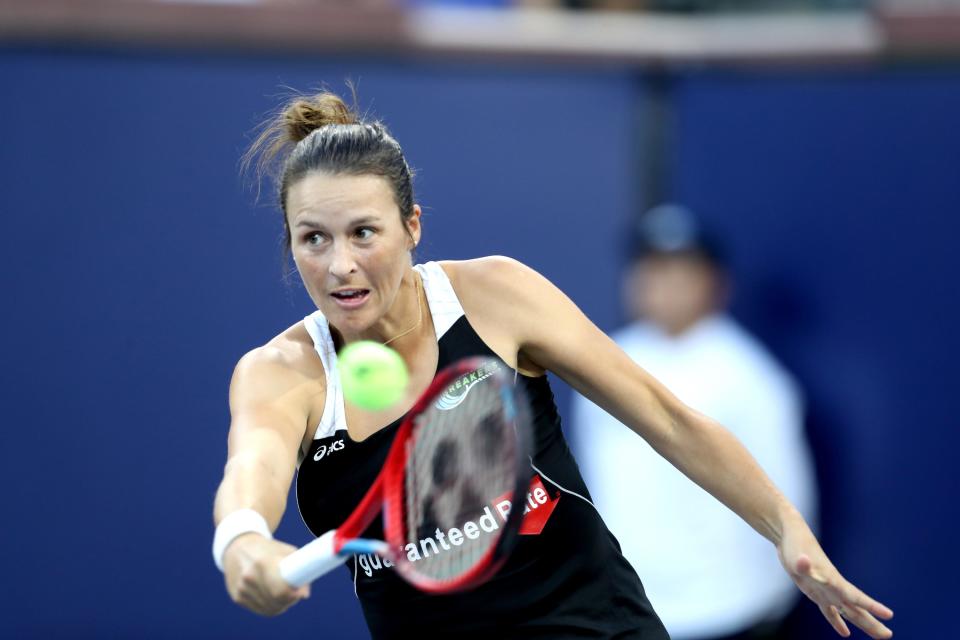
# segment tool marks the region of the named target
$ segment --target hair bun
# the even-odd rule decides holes
[[[324,126],[332,124],[354,124],[358,122],[358,117],[339,96],[329,92],[324,92],[308,98],[299,98],[290,103],[284,111],[282,117],[283,126],[290,141],[296,143],[304,139],[314,131]]]

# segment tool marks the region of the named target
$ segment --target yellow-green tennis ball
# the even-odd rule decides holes
[[[408,381],[408,374],[406,366],[400,355],[391,348],[373,341],[359,341],[346,346],[338,356],[338,366],[342,389],[346,400],[359,407],[371,411],[383,410],[400,400],[405,392]]]

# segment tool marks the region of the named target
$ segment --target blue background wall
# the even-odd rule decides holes
[[[0,370],[4,417],[0,466],[7,489],[3,536],[0,636],[256,637],[325,632],[330,637],[365,637],[364,626],[345,571],[315,585],[312,599],[274,620],[261,619],[231,604],[209,556],[212,501],[225,458],[227,380],[237,358],[312,310],[295,279],[284,281],[279,249],[280,222],[268,199],[255,207],[236,170],[249,130],[278,100],[282,84],[304,89],[325,80],[337,91],[346,77],[358,81],[362,105],[385,119],[420,172],[417,194],[427,213],[421,260],[504,253],[527,262],[555,281],[605,330],[619,324],[620,233],[635,212],[642,77],[627,68],[491,67],[358,58],[320,59],[10,49],[0,52],[0,198],[5,366]],[[956,589],[940,540],[959,523],[951,465],[960,436],[952,410],[960,307],[952,280],[960,265],[951,248],[958,230],[960,71],[877,70],[838,73],[676,72],[671,95],[677,109],[671,192],[715,222],[734,253],[738,315],[768,340],[809,387],[812,410],[810,427],[825,488],[823,542],[843,572],[896,609],[900,637],[938,637]],[[297,545],[309,538],[292,505],[278,535]],[[807,638],[830,637],[828,626],[801,608]]]

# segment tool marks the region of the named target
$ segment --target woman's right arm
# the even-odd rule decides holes
[[[310,398],[316,393],[316,381],[291,367],[285,354],[275,347],[265,346],[247,353],[237,364],[230,386],[231,424],[228,439],[228,456],[223,478],[215,498],[214,519],[217,524],[228,515],[241,509],[252,509],[262,515],[272,532],[276,529],[283,514],[308,419]],[[309,594],[309,588],[292,589],[279,575],[278,562],[296,548],[254,533],[245,533],[234,538],[223,553],[223,567],[227,590],[235,602],[261,615],[276,615]]]

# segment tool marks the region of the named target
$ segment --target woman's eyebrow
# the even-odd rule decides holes
[[[362,224],[373,223],[379,222],[379,217],[371,215],[365,215],[350,220],[347,226],[354,226]],[[308,218],[304,218],[297,221],[294,226],[298,228],[303,227],[317,229],[322,228],[324,226]]]

